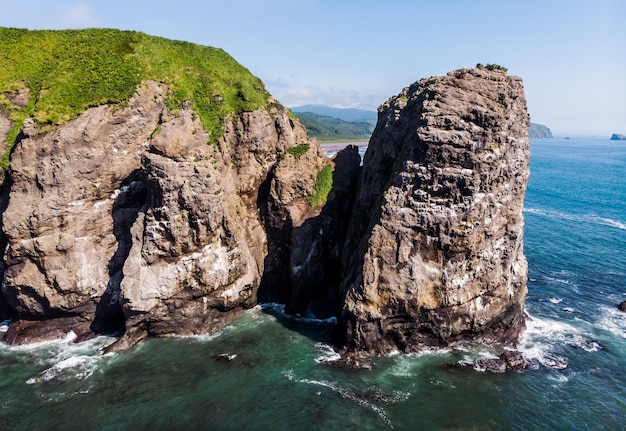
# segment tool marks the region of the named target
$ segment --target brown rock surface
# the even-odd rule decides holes
[[[152,81],[140,88],[126,106],[102,106],[88,109],[79,117],[47,133],[38,135],[36,124],[27,118],[13,152],[1,200],[4,281],[0,293],[0,316],[14,318],[5,337],[9,343],[23,343],[64,336],[72,330],[80,341],[98,333],[125,333],[108,351],[124,350],[146,337],[205,333],[219,330],[241,311],[262,301],[278,301],[293,313],[340,314],[339,327],[347,351],[377,354],[394,350],[411,351],[477,338],[514,341],[523,326],[522,306],[526,292],[526,262],[522,250],[522,206],[528,174],[528,117],[520,78],[482,67],[422,80],[384,104],[362,168],[356,147],[347,148],[330,161],[306,135],[304,128],[276,103],[226,119],[223,136],[214,147],[196,114],[185,104],[174,114],[163,103],[167,89]],[[314,191],[319,171],[330,162],[334,166],[333,187],[326,204],[311,208],[306,198]],[[11,126],[0,112],[0,134]]]
[[[366,154],[353,216],[345,249],[356,251],[343,257],[345,276],[342,288],[346,298],[340,325],[347,350],[382,354],[393,350],[414,351],[426,346],[439,346],[470,339],[487,338],[505,341],[515,340],[524,323],[522,306],[526,295],[527,262],[523,254],[523,200],[529,173],[528,117],[521,79],[507,75],[505,71],[480,68],[453,71],[446,76],[421,80],[390,99],[379,108],[379,119]]]
[[[74,120],[46,134],[38,135],[32,123],[27,121],[13,152],[5,192],[2,220],[5,236],[3,297],[15,322],[10,326],[6,341],[20,343],[62,336],[71,330],[83,339],[91,333],[125,331],[125,336],[108,350],[125,349],[147,336],[204,333],[218,330],[244,308],[255,305],[271,236],[264,228],[264,221],[289,213],[293,224],[301,223],[307,212],[302,203],[313,188],[317,173],[327,161],[317,145],[309,142],[303,127],[289,118],[286,110],[278,107],[262,108],[225,120],[225,135],[215,147],[207,144],[209,140],[197,115],[186,106],[174,116],[164,105],[165,88],[150,81],[123,107],[102,106],[89,109]],[[309,143],[311,149],[299,160],[289,160],[284,151],[300,143]],[[260,196],[264,184],[269,192]]]

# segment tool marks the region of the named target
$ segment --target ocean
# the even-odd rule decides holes
[[[371,360],[372,370],[342,368],[332,363],[336,356],[329,344],[334,321],[287,317],[278,303],[255,307],[215,336],[148,340],[123,353],[101,355],[98,350],[112,340],[104,337],[76,344],[70,334],[66,340],[18,347],[0,344],[0,430],[522,430],[626,430],[626,315],[616,308],[626,297],[626,143],[596,138],[532,140],[531,176],[525,203],[525,252],[530,265],[526,310],[530,319],[518,346],[532,367],[522,372],[494,374],[468,366],[476,358],[493,356],[494,350],[487,345],[469,346],[416,355],[398,354]]]

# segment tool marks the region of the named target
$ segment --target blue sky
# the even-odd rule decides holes
[[[194,0],[188,1],[96,0],[0,0],[0,26],[42,29],[105,27],[143,31],[150,34],[223,48],[264,82],[271,93],[286,106],[316,103],[339,107],[374,109],[388,98],[418,79],[481,63],[496,63],[508,67],[509,73],[523,77],[532,121],[548,125],[556,135],[607,135],[626,132],[626,1],[620,0],[433,0],[429,1],[333,0]]]

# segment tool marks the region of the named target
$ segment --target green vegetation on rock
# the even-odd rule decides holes
[[[328,197],[333,185],[333,168],[331,165],[327,165],[317,174],[316,182],[313,193],[307,198],[309,204],[313,207],[318,206],[323,204],[327,201]]]
[[[289,154],[293,156],[297,159],[299,158],[307,152],[310,148],[310,144],[308,143],[303,143],[298,145],[297,145],[288,149],[287,148],[286,154]]]
[[[221,49],[151,36],[143,33],[108,29],[68,30],[59,31],[43,30],[34,31],[0,27],[0,108],[12,119],[13,127],[4,140],[7,149],[13,144],[24,119],[31,117],[35,120],[38,129],[44,132],[57,125],[71,120],[90,107],[108,103],[123,103],[133,95],[137,87],[149,79],[165,84],[169,90],[166,102],[169,108],[176,111],[186,99],[200,117],[213,143],[223,135],[223,123],[229,114],[251,111],[268,104],[269,95],[262,82]],[[12,98],[23,87],[30,89],[28,103],[22,107],[11,103]],[[5,167],[8,162],[8,150],[0,167]]]
[[[487,64],[483,66],[482,64],[478,63],[476,67],[484,67],[489,70],[491,71],[496,70],[501,70],[505,72],[508,72],[508,69],[498,64]]]

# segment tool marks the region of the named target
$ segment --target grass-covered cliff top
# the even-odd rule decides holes
[[[262,82],[221,49],[150,36],[143,33],[105,29],[49,31],[33,31],[0,27],[0,110],[8,111],[14,126],[5,139],[4,148],[12,145],[24,119],[31,116],[42,130],[71,120],[89,107],[110,103],[119,103],[129,99],[140,84],[150,79],[166,84],[170,91],[167,100],[168,107],[176,111],[184,100],[189,100],[193,109],[199,114],[212,141],[221,137],[223,120],[228,114],[254,110],[268,103],[269,96]],[[11,103],[10,99],[23,87],[28,87],[30,91],[28,103],[23,107]]]

